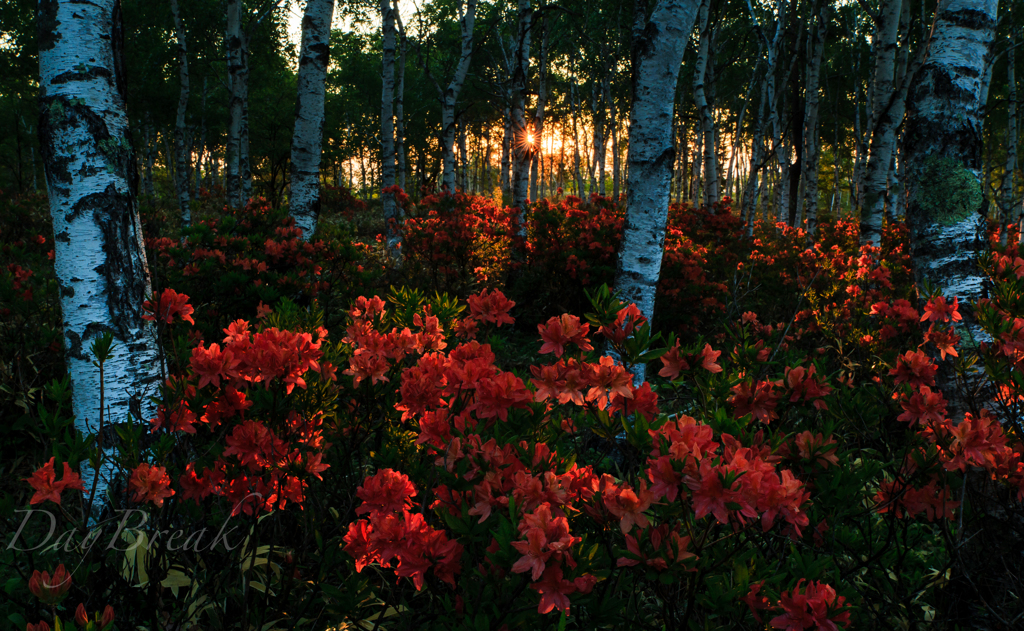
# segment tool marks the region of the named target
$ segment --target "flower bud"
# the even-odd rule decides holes
[[[113,623],[114,619],[114,612],[113,608],[108,604],[104,609],[102,613],[101,621],[100,626],[101,631],[106,628]]]
[[[74,621],[80,626],[84,627],[88,625],[89,621],[88,614],[84,606],[84,604],[80,603],[77,608],[75,612]]]
[[[71,586],[71,576],[67,572],[63,564],[59,564],[52,577],[46,572],[34,571],[29,581],[29,590],[45,604],[57,604]]]

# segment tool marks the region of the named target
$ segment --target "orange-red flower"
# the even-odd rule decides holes
[[[129,482],[129,489],[133,492],[132,500],[138,503],[152,501],[157,507],[162,506],[164,499],[173,496],[175,492],[170,486],[170,480],[164,467],[154,466],[147,463],[141,463],[133,472]]]
[[[151,299],[143,302],[143,309],[146,313],[142,316],[144,320],[155,321],[162,321],[168,324],[172,324],[176,315],[182,320],[194,325],[194,321],[191,314],[195,311],[188,303],[189,298],[186,294],[181,294],[167,287],[161,295],[155,305]]]
[[[33,473],[30,477],[25,479],[35,491],[29,503],[33,505],[48,500],[55,502],[59,505],[61,501],[60,496],[63,491],[69,488],[84,491],[84,486],[79,474],[72,471],[68,463],[63,463],[63,475],[61,481],[56,481],[56,474],[54,468],[55,457],[51,457],[49,461]]]

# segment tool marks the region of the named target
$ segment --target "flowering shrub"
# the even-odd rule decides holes
[[[424,200],[406,225],[403,265],[424,284],[345,299],[351,277],[314,278],[327,250],[298,242],[275,214],[256,203],[235,216],[197,225],[187,242],[153,243],[167,280],[145,306],[169,359],[159,409],[149,423],[115,427],[117,449],[92,454],[123,473],[110,495],[99,546],[77,546],[85,561],[58,567],[77,547],[46,539],[47,523],[26,526],[17,547],[5,550],[5,615],[20,628],[50,628],[71,615],[85,628],[489,628],[767,628],[784,629],[921,628],[1014,612],[1012,574],[991,571],[995,555],[1016,559],[1012,534],[1024,495],[1019,407],[1024,395],[1024,264],[1015,247],[999,248],[983,262],[994,283],[989,297],[971,308],[954,297],[914,293],[902,227],[888,230],[884,248],[860,248],[853,223],[824,223],[813,246],[802,230],[760,226],[749,244],[726,209],[673,208],[657,326],[596,281],[611,268],[622,209],[602,199],[536,204],[524,242],[517,240],[514,216],[488,201],[456,195]],[[19,478],[13,506],[52,509],[56,532],[85,533],[90,526],[81,493],[92,490],[81,441],[67,430],[59,387],[50,387],[38,431],[47,448]],[[522,282],[538,269],[566,271],[571,256],[589,261],[571,289],[587,303],[574,311],[500,288],[507,275]],[[203,285],[235,266],[250,284],[282,275],[278,301],[248,289],[225,299]],[[522,363],[504,363],[499,348],[527,344]],[[23,516],[6,510],[6,531],[17,532]],[[250,270],[230,263],[250,252]],[[639,364],[647,365],[647,381],[633,378]],[[467,299],[435,293],[447,287]]]

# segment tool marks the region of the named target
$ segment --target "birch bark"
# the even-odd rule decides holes
[[[700,5],[699,14],[699,46],[694,75],[693,91],[702,129],[705,190],[704,201],[709,205],[719,200],[719,188],[717,166],[717,157],[715,153],[715,140],[714,120],[705,88],[705,82],[711,74],[708,68],[712,35],[712,27],[709,23],[709,8],[710,0],[703,0]]]
[[[674,161],[672,127],[677,78],[685,47],[694,25],[699,7],[699,0],[659,0],[648,18],[641,34],[634,43],[634,91],[629,130],[627,168],[627,214],[615,281],[615,285],[623,301],[634,303],[649,320],[653,315],[656,288],[660,274],[668,210],[671,172]],[[636,377],[643,380],[643,369]]]
[[[387,188],[395,185],[395,136],[394,113],[396,32],[395,9],[391,0],[380,0],[380,9],[382,16],[382,85],[381,108],[381,189]],[[398,252],[399,233],[397,223],[399,219],[397,202],[394,194],[381,192],[383,216],[386,228],[386,236],[389,253],[394,257]]]
[[[407,48],[407,41],[400,13],[397,8],[397,0],[395,0],[394,12],[399,38],[399,47],[398,76],[395,100],[395,115],[396,119],[395,140],[395,151],[397,158],[397,184],[404,191],[406,187],[406,159],[404,113],[405,72]]]
[[[541,168],[541,155],[545,110],[547,98],[547,60],[549,39],[548,30],[545,25],[543,31],[539,66],[538,89],[537,103],[533,120],[533,136],[534,142],[530,186],[530,199],[538,200],[538,186],[542,186],[543,174],[539,172]]]
[[[228,85],[230,95],[228,111],[228,129],[226,147],[226,191],[229,205],[234,208],[239,208],[243,205],[242,195],[241,176],[243,169],[243,137],[248,135],[243,133],[245,108],[248,95],[248,66],[244,30],[242,29],[241,0],[227,0],[227,18],[225,40],[227,55]]]
[[[1017,95],[1015,79],[1015,37],[1011,36],[1007,53],[1007,84],[1008,88],[1007,103],[1008,128],[1007,133],[1007,153],[1004,178],[1001,185],[1000,198],[1000,208],[1003,224],[1001,232],[1002,244],[1006,245],[1006,223],[1014,221],[1013,212],[1014,205],[1015,173],[1017,166],[1018,141],[1017,136]]]
[[[511,142],[512,164],[512,206],[519,209],[525,215],[520,223],[521,231],[526,231],[525,213],[528,196],[530,158],[532,153],[530,145],[527,141],[529,131],[526,118],[526,94],[529,71],[533,12],[531,0],[518,0],[518,26],[512,73],[511,108],[512,137]]]
[[[154,327],[142,319],[142,303],[151,290],[136,201],[137,177],[127,115],[120,3],[116,0],[95,0],[85,4],[71,0],[41,2],[38,16],[40,79],[40,138],[55,238],[55,269],[60,288],[66,358],[71,380],[75,426],[85,436],[98,431],[101,387],[103,392],[105,424],[123,423],[131,416],[139,423],[156,415],[151,399],[160,383],[160,367]],[[114,336],[112,355],[105,363],[103,384],[89,350],[92,343],[107,332]],[[102,500],[115,468],[109,454],[101,468],[95,496]],[[89,493],[94,477],[90,465],[83,463],[82,472]]]
[[[180,87],[176,116],[174,139],[176,170],[179,175],[175,179],[176,190],[182,226],[187,228],[191,223],[190,201],[189,194],[189,178],[184,175],[188,172],[188,159],[185,139],[186,129],[186,113],[190,91],[190,83],[186,40],[185,31],[177,0],[170,0],[170,5],[173,17],[176,42],[178,48]]]
[[[887,186],[894,146],[895,133],[904,113],[904,99],[894,98],[897,39],[904,0],[883,0],[877,20],[873,38],[875,60],[871,94],[871,111],[868,130],[870,137],[865,167],[862,193],[860,197],[861,211],[861,244],[880,245],[883,223],[888,199]]]
[[[294,129],[291,146],[291,160],[289,213],[302,233],[303,239],[309,239],[316,229],[320,210],[320,170],[324,117],[326,72],[329,61],[329,40],[335,0],[307,0],[302,22],[302,35],[297,82],[297,97]]]
[[[813,236],[816,230],[817,219],[819,149],[819,97],[820,71],[827,28],[823,7],[814,16],[815,22],[812,26],[813,33],[808,37],[808,60],[806,73],[804,130],[803,171],[802,176],[804,196],[803,207],[808,236]]]
[[[917,281],[928,280],[946,295],[971,300],[982,296],[984,278],[976,264],[977,253],[984,246],[985,210],[980,174],[982,141],[982,84],[985,73],[984,63],[993,42],[998,0],[949,0],[939,11],[930,44],[929,57],[917,74],[909,95],[903,157],[907,162],[908,207],[907,214]]]
[[[467,0],[464,7],[460,4],[460,18],[461,48],[460,57],[452,80],[440,94],[442,107],[442,124],[441,141],[443,170],[442,175],[442,187],[453,193],[456,188],[456,167],[455,145],[457,128],[455,118],[455,110],[459,95],[468,73],[473,51],[474,24],[478,0]]]

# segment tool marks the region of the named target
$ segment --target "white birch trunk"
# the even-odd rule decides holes
[[[824,13],[825,9],[820,9],[814,18],[816,23],[812,25],[813,35],[809,35],[807,44],[808,52],[808,60],[806,72],[804,125],[803,138],[803,171],[802,175],[804,199],[803,208],[807,225],[806,229],[809,236],[813,236],[816,230],[817,219],[819,151],[819,97],[820,71],[827,28]]]
[[[511,113],[512,133],[511,149],[512,157],[512,206],[519,209],[523,214],[523,219],[520,223],[521,236],[525,236],[526,223],[525,216],[528,194],[531,148],[527,140],[528,130],[526,116],[526,94],[530,62],[530,52],[533,11],[530,0],[518,0],[518,20],[517,41],[513,60]]]
[[[985,207],[980,176],[982,140],[982,85],[985,72],[984,64],[993,42],[998,0],[949,0],[938,14],[927,60],[918,72],[909,96],[904,146],[907,165],[908,206],[907,214],[916,274],[919,282],[926,280],[949,296],[958,296],[963,302],[982,296],[984,277],[976,265],[977,252],[985,245]]]
[[[1007,151],[1005,171],[1000,193],[1001,231],[1001,242],[1006,245],[1006,223],[1014,221],[1013,211],[1014,207],[1015,172],[1017,167],[1018,140],[1017,127],[1017,95],[1015,79],[1015,37],[1011,36],[1007,53],[1007,115],[1008,119],[1007,138]]]
[[[511,194],[511,182],[510,175],[512,135],[511,130],[511,109],[506,107],[503,116],[503,128],[502,145],[500,183],[503,194],[508,198]]]
[[[302,22],[302,35],[297,82],[297,98],[294,130],[291,146],[291,160],[289,213],[302,233],[303,238],[308,240],[316,230],[320,207],[320,171],[324,117],[326,72],[329,61],[329,38],[334,9],[334,0],[307,0]]]
[[[894,98],[897,42],[901,12],[905,0],[883,0],[873,39],[875,60],[871,94],[871,112],[868,131],[870,138],[864,171],[863,188],[859,200],[861,207],[861,244],[880,245],[887,201],[888,181],[894,145],[895,133],[904,113],[904,99]]]
[[[661,268],[669,200],[670,184],[675,154],[672,134],[675,96],[678,74],[685,47],[693,28],[699,6],[699,0],[658,0],[640,36],[634,43],[636,64],[633,102],[630,118],[627,166],[627,215],[614,285],[624,301],[635,303],[647,319],[653,318],[655,295]],[[635,378],[643,380],[643,366]]]
[[[399,52],[397,88],[395,98],[395,115],[396,119],[395,138],[395,151],[397,159],[397,184],[404,191],[406,187],[406,157],[404,115],[405,69],[406,64],[407,42],[403,24],[397,6],[398,0],[395,0],[394,13],[399,36]]]
[[[453,193],[456,189],[455,156],[456,127],[455,112],[457,101],[469,69],[473,50],[474,25],[477,6],[477,0],[467,0],[464,7],[460,4],[460,15],[461,53],[452,80],[441,94],[442,116],[441,146],[442,152],[442,187]]]
[[[717,157],[715,153],[715,135],[713,113],[706,94],[705,83],[710,74],[708,66],[712,36],[712,29],[709,23],[709,8],[710,0],[703,0],[700,5],[699,14],[699,48],[695,67],[693,87],[695,104],[698,110],[702,132],[705,188],[704,202],[709,205],[719,200],[719,189],[717,167]]]
[[[762,82],[758,116],[753,135],[749,173],[746,185],[744,189],[742,204],[742,210],[746,223],[746,233],[748,237],[752,236],[757,217],[757,201],[761,188],[759,180],[760,172],[763,166],[765,151],[764,139],[767,110],[767,102],[766,93],[767,77]]]
[[[380,0],[380,9],[382,16],[382,84],[381,107],[381,188],[387,188],[395,185],[395,134],[394,117],[396,33],[395,8],[391,0]],[[392,193],[382,194],[381,199],[388,249],[393,259],[398,253],[399,233],[397,223],[399,219],[396,198]]]
[[[170,0],[170,5],[173,17],[176,42],[178,48],[180,87],[176,118],[174,137],[175,167],[178,175],[175,179],[176,191],[182,226],[187,228],[191,223],[190,201],[189,194],[189,178],[185,175],[188,171],[188,153],[185,140],[186,128],[185,120],[190,91],[190,83],[187,52],[187,45],[184,26],[181,17],[177,0]]]
[[[228,85],[229,90],[228,125],[226,148],[226,192],[229,205],[234,208],[239,208],[243,205],[240,177],[241,173],[242,134],[244,105],[247,95],[248,68],[245,62],[245,36],[241,22],[241,0],[227,0],[227,22],[225,40],[227,55]]]
[[[535,200],[539,199],[538,194],[538,188],[543,185],[543,173],[538,173],[542,166],[540,161],[544,126],[544,120],[547,97],[547,60],[549,39],[548,30],[545,23],[543,32],[539,65],[538,91],[537,102],[532,126],[534,142],[533,151],[533,163],[531,167],[530,199]]]
[[[102,390],[104,426],[126,422],[131,414],[135,422],[148,421],[156,411],[149,397],[156,395],[160,380],[160,366],[154,327],[142,319],[142,303],[151,290],[136,201],[136,174],[127,114],[120,7],[118,0],[95,0],[87,4],[66,0],[40,4],[39,20],[47,26],[40,29],[40,137],[55,238],[55,271],[60,288],[66,358],[71,381],[76,429],[84,435],[95,435],[99,428]],[[105,364],[103,384],[90,352],[90,345],[107,332],[114,336],[112,355]],[[108,455],[101,466],[96,498],[102,503],[115,470],[109,442],[103,446]],[[87,495],[93,490],[94,470],[83,462],[82,473]]]

